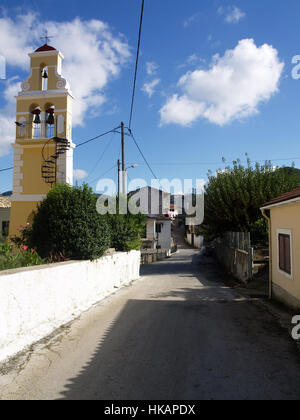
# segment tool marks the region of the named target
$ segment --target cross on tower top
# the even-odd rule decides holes
[[[44,34],[41,38],[43,41],[44,39],[47,45],[53,37],[48,35],[48,31],[47,28],[44,32]]]

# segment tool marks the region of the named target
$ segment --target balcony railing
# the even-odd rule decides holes
[[[42,123],[37,124],[33,122],[23,122],[21,121],[17,123],[17,138],[27,140],[36,139],[34,140],[49,138],[58,137],[57,128],[57,123],[55,120],[55,124],[48,124],[46,120],[40,122]],[[66,125],[64,121],[62,128],[60,125],[60,130],[62,134],[66,132]]]

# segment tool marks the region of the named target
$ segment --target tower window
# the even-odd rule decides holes
[[[43,91],[47,91],[48,89],[48,67],[45,67],[42,71],[42,89]]]
[[[53,105],[46,110],[46,136],[47,138],[51,138],[54,137],[55,121],[55,108]]]
[[[32,112],[33,118],[33,138],[36,139],[41,137],[41,118],[40,113],[41,115],[41,111],[40,107],[36,107]]]

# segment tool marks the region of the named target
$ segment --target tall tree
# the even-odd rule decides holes
[[[209,181],[206,187],[205,196],[205,220],[199,231],[208,238],[211,239],[221,235],[228,231],[250,231],[258,241],[264,238],[266,234],[267,227],[260,211],[261,206],[266,202],[276,197],[297,187],[299,184],[296,171],[279,169],[274,167],[271,162],[267,162],[263,165],[256,163],[254,166],[248,158],[246,167],[242,165],[240,160],[234,161],[232,166],[227,166],[224,171],[218,171],[215,175],[210,171],[208,175]]]

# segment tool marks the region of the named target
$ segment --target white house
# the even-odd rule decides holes
[[[160,216],[148,215],[147,218],[147,240],[152,241],[152,247],[155,249],[171,250],[172,246],[171,224],[172,224],[171,220],[165,217]]]
[[[129,197],[131,198],[139,204],[140,212],[146,215],[148,214],[153,215],[168,215],[170,208],[171,194],[165,192],[148,186],[129,193]]]
[[[171,251],[173,246],[172,233],[172,218],[174,218],[175,210],[175,206],[170,203],[171,199],[171,194],[165,192],[148,186],[137,190],[129,194],[130,198],[134,200],[138,205],[141,212],[147,216],[146,237],[143,241],[143,248],[148,249],[159,249]]]

